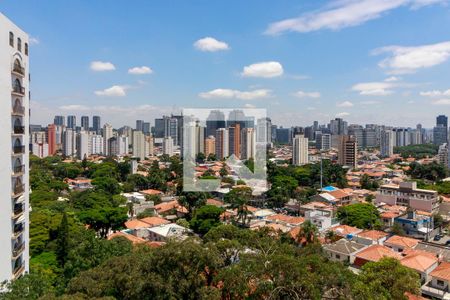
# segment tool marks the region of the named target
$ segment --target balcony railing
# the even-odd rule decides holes
[[[24,134],[25,132],[25,127],[23,126],[14,126],[13,129],[14,134]]]
[[[19,217],[23,214],[24,208],[23,210],[23,205],[21,205],[16,207],[15,206],[13,214],[13,218],[15,218],[15,219]]]
[[[24,228],[23,224],[19,224],[14,226],[13,236],[16,237],[20,235],[24,230]]]
[[[13,153],[16,154],[24,154],[25,152],[25,146],[19,145],[21,146],[14,146],[13,149]]]
[[[13,248],[13,258],[17,258],[24,250],[25,248],[25,244],[26,243],[22,242],[18,244]]]
[[[23,275],[25,268],[21,262],[20,264],[19,264],[14,268],[13,273],[14,279],[16,279],[20,277],[22,275]]]
[[[25,95],[25,88],[20,86],[14,86],[12,92],[20,95],[23,96]]]
[[[14,115],[22,115],[22,117],[25,113],[25,107],[20,105],[14,105],[12,113]]]
[[[13,169],[13,173],[17,175],[23,173],[25,170],[25,165],[17,165],[19,166],[14,166]]]
[[[13,196],[16,196],[24,192],[25,188],[24,184],[19,184],[21,185],[15,185],[13,188]]]
[[[18,65],[14,65],[13,70],[11,70],[15,73],[19,74],[23,76],[25,75],[25,68],[22,68],[24,67]]]

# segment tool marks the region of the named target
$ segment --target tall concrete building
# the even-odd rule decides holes
[[[76,134],[74,130],[70,128],[66,128],[64,132],[63,133],[63,154],[68,157],[72,157],[76,155]]]
[[[216,158],[219,160],[223,159],[229,156],[229,144],[228,129],[224,128],[220,128],[216,130],[215,139],[215,145],[216,151],[215,149]]]
[[[163,154],[171,156],[173,156],[174,152],[174,142],[172,138],[173,137],[168,136],[163,139],[162,150],[163,150]]]
[[[348,167],[352,168],[356,167],[357,161],[357,142],[355,137],[354,136],[344,135],[340,135],[339,137],[338,152],[338,164]]]
[[[75,130],[76,128],[76,116],[74,115],[69,115],[67,118],[67,127],[72,129]]]
[[[439,163],[447,167],[448,168],[450,168],[450,158],[449,160],[450,153],[449,148],[447,143],[445,143],[439,146],[438,155]]]
[[[197,121],[186,122],[184,129],[183,149],[182,153],[183,157],[189,157],[194,160],[199,153],[203,153],[204,149],[204,136],[205,128]]]
[[[0,281],[17,279],[29,270],[29,156],[28,152],[29,134],[29,48],[28,35],[8,19],[0,13],[0,109],[1,113],[0,122],[1,129],[0,136],[0,148],[2,155],[0,162],[0,195],[1,199],[0,220],[1,231],[0,236],[0,244],[2,248],[0,258]]]
[[[298,165],[296,166],[304,165],[308,163],[308,138],[304,137],[304,135],[296,135],[293,139],[292,165]]]
[[[133,157],[136,157],[141,159],[142,160],[146,159],[145,158],[145,136],[142,131],[138,131],[136,129],[133,133],[132,150],[133,148]]]
[[[97,134],[101,134],[101,120],[100,116],[93,116],[92,121],[93,119],[93,131],[97,132],[95,133]]]
[[[67,125],[65,123],[65,117],[61,115],[56,115],[54,118],[54,124],[59,126],[63,126]]]
[[[229,142],[228,141],[229,147],[229,156],[233,155],[233,154],[238,158],[240,158],[241,154],[241,126],[239,123],[235,123],[228,128],[228,132]]]
[[[240,158],[245,160],[256,157],[255,156],[256,150],[256,136],[254,128],[243,128],[241,131],[241,153]]]
[[[136,124],[135,129],[137,131],[143,131],[143,129],[144,121],[142,120],[136,120]]]
[[[393,149],[395,141],[394,134],[392,130],[386,130],[388,129],[381,131],[380,148],[380,156],[383,157],[389,157],[393,155]]]
[[[105,123],[103,127],[103,133],[102,131],[103,139],[103,145],[104,149],[103,150],[103,154],[107,156],[111,155],[109,147],[109,138],[110,140],[113,136],[113,129],[111,125],[107,123]]]
[[[209,136],[205,139],[204,146],[204,153],[207,158],[210,154],[214,154],[215,156],[215,137],[213,136]]]
[[[80,131],[82,132],[78,133],[76,138],[77,144],[77,158],[80,159],[84,159],[86,156],[86,158],[90,155],[89,150],[89,133],[85,131]]]
[[[440,145],[448,142],[448,120],[447,116],[443,115],[439,115],[436,119],[436,125],[433,129],[433,143],[436,145]]]
[[[320,132],[321,133],[316,133],[316,149],[323,151],[329,150],[331,147],[331,134],[322,133]]]
[[[90,129],[89,124],[89,116],[82,116],[81,119],[81,129],[87,131],[91,130]]]
[[[47,135],[48,149],[48,153],[50,156],[55,155],[56,151],[57,151],[56,136],[56,125],[52,124],[49,124],[47,128]]]
[[[101,135],[95,134],[90,134],[89,137],[89,153],[92,154],[102,154],[104,150],[103,142],[104,142],[103,138]]]

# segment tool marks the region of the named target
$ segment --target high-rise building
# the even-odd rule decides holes
[[[219,110],[212,110],[209,114],[206,121],[206,135],[209,136],[215,136],[216,134],[216,130],[220,128],[225,128],[226,126],[225,116],[223,112]]]
[[[214,154],[215,156],[215,138],[214,136],[210,136],[206,138],[204,144],[204,153],[207,158],[210,154]]]
[[[95,133],[97,134],[101,134],[101,120],[100,116],[93,116],[93,131],[97,132]]]
[[[282,128],[282,127],[276,129],[276,142],[280,144],[289,144],[290,142],[290,129],[288,128]]]
[[[75,130],[76,128],[76,116],[74,115],[69,115],[67,118],[67,127],[72,129]],[[59,125],[58,123],[57,125]]]
[[[380,156],[383,157],[389,157],[393,155],[393,149],[395,141],[394,134],[392,130],[383,130],[382,132],[381,130],[380,150]]]
[[[85,131],[80,131],[82,132],[78,133],[76,139],[77,145],[76,150],[77,148],[77,155],[78,159],[84,159],[86,156],[86,158],[90,155],[89,150],[89,133]]]
[[[316,149],[323,151],[329,150],[331,147],[331,134],[324,133],[320,132],[315,134],[316,138]]]
[[[95,134],[90,134],[89,139],[89,153],[92,154],[102,154],[104,150],[103,142],[104,142],[103,138],[101,135]]]
[[[110,140],[113,136],[113,129],[111,125],[107,123],[105,123],[103,127],[102,136],[103,134],[103,145],[104,149],[103,150],[103,154],[107,156],[111,155],[109,147],[109,138]]]
[[[144,122],[143,125],[143,133],[147,135],[151,133],[151,129],[150,122]]]
[[[32,154],[40,158],[44,158],[48,156],[48,144],[46,143],[33,143],[32,146]]]
[[[65,117],[60,115],[58,115],[54,117],[54,124],[60,126],[65,126]]]
[[[228,132],[229,142],[228,141],[229,149],[229,156],[233,155],[233,154],[238,158],[240,158],[241,154],[241,127],[239,123],[234,124],[228,128]]]
[[[184,130],[184,136],[182,148],[182,153],[183,157],[194,159],[199,153],[203,153],[204,149],[204,140],[205,142],[204,136],[205,128],[197,121],[191,121],[185,123]]]
[[[49,155],[51,156],[55,155],[56,151],[57,151],[56,136],[56,125],[52,124],[49,124],[47,128],[47,135],[48,151]]]
[[[450,168],[450,153],[449,148],[447,143],[445,143],[439,146],[438,155],[439,163],[443,165],[448,168]]]
[[[72,157],[76,155],[76,134],[74,130],[70,128],[66,128],[64,132],[63,133],[63,145],[62,150],[63,148],[63,154],[68,157]]]
[[[215,149],[216,158],[219,160],[223,159],[229,156],[229,146],[228,129],[224,128],[220,128],[216,130],[215,139],[215,145],[216,151]]]
[[[340,135],[339,137],[338,154],[338,164],[348,167],[352,168],[356,167],[357,161],[357,142],[355,137],[354,136],[344,135]]]
[[[298,165],[296,166],[304,165],[308,163],[308,138],[307,138],[302,135],[296,135],[293,139],[292,165]]]
[[[1,197],[0,222],[1,229],[0,240],[2,247],[0,258],[0,281],[17,279],[29,270],[29,155],[27,146],[29,142],[29,50],[28,35],[0,13],[0,105],[2,129],[0,134],[2,158],[0,160],[0,193]]]
[[[81,119],[81,129],[85,131],[89,131],[90,130],[89,123],[89,116],[82,116]]]
[[[341,118],[335,118],[335,119],[330,121],[330,133],[333,135],[347,135],[348,133],[348,126],[346,121],[345,121]]]
[[[443,115],[439,115],[436,119],[436,125],[433,129],[433,143],[436,145],[440,145],[448,142],[448,120],[447,116]]]
[[[171,156],[173,156],[174,151],[173,153],[174,144],[173,146],[174,141],[173,141],[172,137],[168,136],[163,139],[163,143],[162,146],[163,154]]]
[[[133,148],[133,157],[141,158],[139,159],[144,161],[145,157],[145,136],[142,131],[138,131],[136,129],[133,133],[132,150]]]
[[[154,141],[152,136],[147,134],[145,136],[145,155],[146,157],[150,157],[154,155]]]
[[[143,131],[143,129],[144,121],[142,120],[136,120],[136,124],[135,129],[137,131]]]
[[[248,159],[253,158],[255,157],[256,149],[256,137],[254,128],[243,128],[241,131],[241,153],[240,158],[245,160]]]

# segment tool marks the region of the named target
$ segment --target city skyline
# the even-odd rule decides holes
[[[22,28],[27,28],[31,35],[32,77],[31,122],[45,125],[56,115],[99,115],[114,126],[133,125],[136,119],[152,120],[164,114],[177,113],[183,108],[200,107],[248,107],[267,108],[274,124],[285,126],[308,125],[317,120],[322,124],[336,117],[343,117],[350,123],[370,123],[414,127],[417,122],[428,128],[434,127],[435,116],[450,113],[450,86],[444,80],[449,77],[450,35],[446,29],[450,23],[450,10],[447,1],[437,0],[347,1],[313,1],[300,4],[295,2],[263,4],[254,2],[198,5],[178,3],[179,9],[174,10],[162,3],[142,3],[122,9],[123,3],[106,7],[99,3],[61,3],[49,1],[23,6],[20,1],[3,1],[0,10]],[[336,18],[340,11],[345,13],[345,18]]]

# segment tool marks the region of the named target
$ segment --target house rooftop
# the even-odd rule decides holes
[[[427,270],[436,263],[438,262],[438,260],[434,254],[425,251],[417,250],[405,250],[407,251],[403,253],[407,255],[401,260],[401,264],[412,269],[416,270],[420,272],[424,272]]]
[[[357,234],[357,236],[364,238],[365,238],[376,241],[386,237],[388,236],[388,234],[382,231],[374,230],[367,230]]]
[[[397,246],[399,246],[403,248],[414,248],[419,242],[419,240],[412,238],[395,235],[387,239],[384,243],[385,245],[387,244]]]
[[[158,226],[164,224],[168,224],[171,222],[163,218],[155,216],[150,216],[152,217],[147,217],[139,220],[150,225],[151,226]]]
[[[349,255],[358,251],[366,247],[365,245],[357,243],[358,242],[350,241],[345,239],[341,239],[336,242],[331,244],[327,244],[322,247],[326,250],[327,250],[340,253],[347,255]]]
[[[349,234],[356,234],[362,231],[362,229],[359,229],[359,228],[346,225],[339,225],[332,227],[329,229],[338,234],[342,236],[345,236]]]
[[[450,283],[450,263],[448,262],[442,262],[439,266],[434,269],[430,274],[431,276],[445,281],[449,281]]]
[[[389,257],[399,259],[399,261],[402,257],[400,254],[387,247],[379,245],[372,245],[367,248],[363,250],[356,254],[356,257],[359,258],[369,261],[376,262],[385,257]]]

